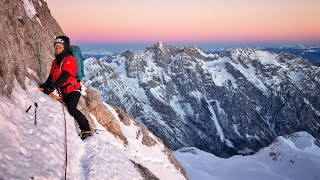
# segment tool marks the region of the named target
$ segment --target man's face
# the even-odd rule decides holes
[[[63,44],[59,43],[56,43],[54,47],[54,54],[57,55],[59,55],[62,51],[63,53],[64,48]]]

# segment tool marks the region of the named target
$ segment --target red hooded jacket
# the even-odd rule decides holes
[[[68,94],[73,91],[78,89],[82,86],[81,85],[77,80],[76,77],[77,67],[77,63],[73,56],[72,55],[68,55],[68,56],[64,58],[60,64],[60,66],[56,64],[56,58],[52,63],[50,71],[50,75],[52,76],[52,81],[55,82],[57,81],[63,71],[66,71],[70,73],[70,75],[68,79],[63,83],[60,89],[61,90],[63,94]]]

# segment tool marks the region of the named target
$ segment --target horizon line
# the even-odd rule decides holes
[[[320,41],[305,41],[303,42],[299,41],[292,42],[294,41],[275,41],[269,42],[263,41],[265,42],[258,41],[252,42],[254,41],[248,42],[167,42],[160,41],[156,42],[102,42],[92,42],[70,43],[78,45],[86,51],[93,50],[103,50],[108,49],[113,51],[120,52],[127,50],[142,50],[150,46],[157,44],[159,42],[163,42],[165,46],[174,46],[178,47],[191,46],[195,46],[202,49],[206,49],[237,48],[258,48],[287,47],[310,46],[320,46]]]
[[[97,41],[81,41],[75,40],[71,42],[73,43],[80,44],[98,44],[96,45],[102,44],[100,45],[107,44],[117,44],[121,45],[126,44],[157,44],[158,42],[162,42],[165,44],[258,44],[287,43],[308,43],[306,44],[313,43],[320,43],[320,40],[254,40],[234,41],[228,41],[230,40],[224,41],[160,41],[162,40],[156,41],[126,41],[128,42],[120,41],[103,41],[105,42]]]

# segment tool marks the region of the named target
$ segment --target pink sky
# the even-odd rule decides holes
[[[107,0],[46,0],[53,15],[67,35],[77,42],[149,42],[159,41],[178,42],[188,42],[192,41],[199,42],[226,41],[251,41],[260,40],[264,41],[279,40],[320,40],[320,0],[211,0]]]

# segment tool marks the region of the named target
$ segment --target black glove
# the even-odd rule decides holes
[[[47,88],[51,86],[52,86],[52,79],[51,75],[49,75],[46,81],[45,82],[45,83],[39,85],[39,88]]]
[[[49,85],[46,83],[42,83],[44,84],[40,84],[39,87],[40,88],[47,88]]]
[[[54,91],[54,90],[53,86],[49,86],[51,87],[45,87],[43,90],[44,93],[48,95]]]

